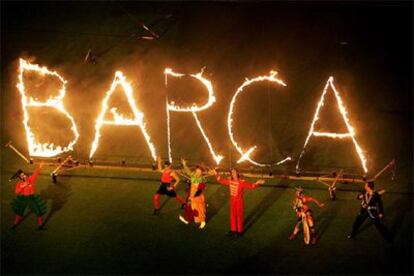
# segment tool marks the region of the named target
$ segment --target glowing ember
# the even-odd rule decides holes
[[[151,153],[152,158],[156,161],[156,154],[154,145],[151,143],[151,139],[145,127],[144,119],[144,115],[137,107],[133,95],[133,91],[131,86],[126,80],[122,72],[118,71],[115,73],[115,77],[110,88],[106,93],[105,97],[102,103],[102,109],[96,121],[95,128],[95,136],[90,153],[89,158],[92,158],[99,145],[100,132],[102,125],[134,126],[138,126],[141,130],[145,138]],[[130,107],[134,114],[134,118],[126,118],[117,112],[117,108],[111,108],[110,111],[112,113],[113,121],[105,120],[105,115],[108,109],[108,103],[110,98],[118,85],[121,85],[126,96]]]
[[[200,122],[196,113],[206,109],[213,105],[216,100],[211,82],[207,79],[203,77],[204,67],[199,73],[195,74],[189,74],[189,76],[198,80],[205,86],[208,92],[208,99],[206,103],[202,106],[198,106],[195,104],[189,107],[184,107],[176,105],[173,101],[169,103],[168,98],[166,103],[167,115],[167,124],[168,146],[169,159],[172,163],[171,139],[170,118],[170,111],[181,112],[191,112],[193,115],[198,127],[201,132],[216,163],[218,165],[223,158],[223,156],[216,154],[209,139],[206,134]],[[169,68],[164,69],[165,79],[165,83],[166,87],[168,84],[167,80],[169,76],[180,78],[187,75],[185,74],[177,73]]]
[[[32,64],[23,59],[20,59],[18,82],[17,87],[21,95],[21,100],[23,108],[24,117],[23,122],[25,128],[29,154],[31,156],[48,157],[52,157],[65,152],[72,151],[74,146],[77,142],[79,135],[76,125],[72,116],[64,109],[63,101],[66,91],[65,85],[66,81],[57,72],[48,70],[47,67],[41,67],[36,64]],[[27,111],[27,107],[50,107],[56,109],[63,114],[66,118],[70,120],[72,126],[71,129],[74,135],[74,139],[65,146],[55,145],[52,143],[38,143],[35,138],[34,134],[29,127],[29,115]],[[43,76],[52,76],[57,78],[62,84],[58,95],[54,97],[49,97],[46,101],[42,102],[27,96],[26,94],[23,77],[25,71],[35,72]]]
[[[245,151],[240,147],[236,141],[232,130],[233,124],[233,118],[232,118],[237,97],[243,92],[244,88],[250,85],[258,82],[267,81],[278,84],[284,86],[288,86],[284,82],[276,77],[277,72],[272,70],[268,76],[261,76],[251,79],[246,79],[244,83],[240,86],[234,95],[231,101],[228,116],[227,122],[229,135],[232,143],[240,154],[241,154],[241,158],[236,163],[240,163],[244,161],[248,161],[253,164],[259,166],[264,167],[269,165],[256,162],[250,158],[250,154],[258,147],[254,146]],[[289,157],[281,161],[286,161],[290,160],[290,157]]]
[[[347,112],[341,98],[333,83],[333,77],[331,76],[328,80],[326,84],[321,97],[318,103],[316,111],[313,120],[311,124],[310,130],[304,144],[303,149],[299,157],[296,168],[297,173],[299,171],[299,167],[300,161],[305,152],[305,149],[312,135],[318,137],[340,138],[341,139],[347,138],[351,138],[361,161],[362,166],[365,173],[368,172],[366,163],[367,161],[364,155],[362,150],[357,142],[355,138],[355,132],[349,121],[347,116]],[[314,131],[315,124],[319,119],[319,113],[321,108],[324,104],[324,98],[328,91],[329,86],[331,87],[337,100],[338,108],[343,118],[347,128],[349,132],[345,133],[340,133],[320,132]]]

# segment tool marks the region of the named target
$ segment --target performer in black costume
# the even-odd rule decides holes
[[[374,190],[374,183],[373,181],[365,183],[364,190],[357,197],[358,200],[361,200],[361,208],[354,222],[353,226],[352,231],[348,236],[349,239],[354,238],[358,230],[368,216],[372,222],[384,237],[386,240],[391,241],[392,239],[391,235],[381,221],[384,215],[383,206],[381,196],[378,192]]]

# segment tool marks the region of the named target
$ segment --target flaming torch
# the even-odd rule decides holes
[[[105,97],[102,103],[102,108],[101,112],[98,117],[95,126],[95,137],[91,149],[89,157],[91,160],[93,156],[99,145],[100,133],[101,128],[103,125],[132,126],[138,126],[141,130],[144,136],[150,150],[152,158],[155,162],[156,158],[156,153],[155,148],[147,131],[144,120],[144,114],[137,107],[133,95],[133,91],[131,85],[129,84],[121,71],[117,71],[115,74],[115,77],[110,88],[106,93]],[[105,120],[105,115],[108,109],[108,103],[110,98],[118,85],[121,85],[126,96],[130,107],[132,110],[135,118],[127,118],[120,114],[118,112],[116,108],[111,108],[110,111],[114,120]]]
[[[190,112],[192,113],[197,125],[201,132],[216,163],[218,165],[223,158],[223,156],[216,154],[210,141],[204,130],[198,117],[196,113],[204,110],[208,108],[213,105],[216,100],[211,82],[207,79],[203,77],[204,67],[198,74],[194,74],[187,75],[198,80],[205,86],[208,92],[208,101],[204,105],[200,106],[193,104],[188,107],[179,106],[172,101],[169,103],[168,98],[166,103],[167,119],[168,150],[169,158],[170,162],[172,162],[171,138],[170,119],[170,111],[179,112]],[[167,68],[164,70],[165,78],[165,85],[168,86],[168,76],[179,78],[186,76],[186,74],[176,73],[171,68]]]
[[[255,161],[250,158],[251,153],[258,147],[254,145],[245,151],[242,149],[236,141],[234,135],[232,128],[233,126],[233,114],[237,97],[244,91],[244,88],[252,84],[264,81],[268,81],[272,83],[278,84],[284,86],[288,86],[284,82],[276,77],[277,73],[276,71],[270,71],[270,74],[267,76],[259,76],[255,78],[251,79],[246,79],[244,83],[238,88],[231,101],[228,116],[227,122],[228,128],[228,132],[232,143],[235,147],[238,152],[240,153],[241,157],[236,163],[240,163],[244,161],[248,161],[253,164],[257,166],[264,167],[271,165],[259,163]],[[279,165],[292,159],[288,157],[275,164]]]
[[[351,125],[349,120],[347,116],[347,112],[338,91],[336,89],[333,83],[334,79],[331,75],[326,84],[321,97],[318,103],[309,132],[304,144],[303,149],[298,159],[296,167],[296,171],[299,172],[299,167],[300,161],[305,152],[306,147],[312,135],[316,137],[324,137],[344,139],[347,138],[351,138],[361,162],[362,167],[365,173],[369,172],[368,171],[366,163],[367,161],[366,157],[365,157],[361,148],[357,142],[355,138],[355,130]],[[315,125],[319,118],[319,114],[320,110],[324,104],[324,99],[329,87],[331,87],[337,101],[338,109],[346,125],[348,132],[346,133],[341,133],[321,132],[315,131]]]
[[[66,91],[65,84],[67,83],[57,72],[48,70],[47,67],[41,67],[36,64],[32,64],[21,58],[20,62],[17,87],[20,93],[24,116],[23,122],[25,129],[29,153],[30,156],[49,157],[55,156],[64,152],[72,151],[79,137],[76,125],[73,118],[66,110],[64,106],[63,101]],[[66,146],[56,146],[52,143],[41,143],[37,142],[34,134],[29,125],[29,115],[27,109],[29,107],[48,107],[57,109],[61,113],[70,121],[72,126],[71,129],[74,135],[74,139]],[[24,72],[34,72],[43,76],[51,76],[57,78],[62,84],[58,95],[53,97],[49,97],[46,101],[42,102],[30,97],[26,94],[24,82]]]

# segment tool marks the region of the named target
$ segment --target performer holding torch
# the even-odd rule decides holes
[[[317,241],[316,234],[312,212],[307,203],[313,202],[317,204],[320,208],[324,208],[324,204],[319,202],[319,201],[312,197],[304,195],[304,190],[300,186],[296,188],[295,197],[293,204],[294,209],[298,217],[298,219],[292,234],[290,235],[289,240],[294,240],[299,232],[301,223],[303,224],[304,234],[304,240],[306,244],[313,243],[311,244],[316,244]]]
[[[12,208],[16,215],[14,223],[12,229],[16,228],[22,220],[24,215],[25,209],[29,206],[32,212],[37,215],[37,222],[39,230],[45,230],[43,223],[42,215],[46,214],[46,203],[41,199],[40,195],[35,195],[35,182],[42,168],[43,164],[41,163],[31,176],[29,176],[21,170],[19,170],[12,176],[10,180],[17,178],[19,178],[19,182],[17,182],[15,189],[16,197],[12,204]]]
[[[194,223],[200,223],[199,229],[203,229],[206,225],[206,212],[204,192],[206,179],[203,175],[203,169],[201,166],[197,166],[194,172],[188,168],[186,160],[182,159],[182,163],[185,173],[190,176],[191,182],[190,194],[188,198],[193,213]],[[179,219],[186,224],[190,223],[183,217],[179,215]]]
[[[392,241],[392,237],[386,228],[381,222],[384,213],[383,209],[383,205],[380,193],[374,190],[374,181],[365,182],[364,191],[360,193],[357,197],[357,199],[361,200],[361,208],[354,222],[353,227],[351,232],[348,236],[349,239],[354,238],[358,230],[368,216],[372,222],[384,237],[388,241]]]
[[[230,222],[231,230],[227,233],[230,235],[235,235],[240,236],[244,233],[243,216],[243,194],[245,189],[255,189],[265,182],[262,178],[254,183],[254,184],[246,182],[245,180],[240,178],[239,172],[234,168],[230,171],[230,178],[225,179],[218,175],[217,171],[213,169],[211,173],[216,176],[217,181],[222,185],[229,186],[230,194]]]
[[[160,210],[160,205],[159,201],[161,195],[166,195],[170,197],[174,197],[178,201],[182,208],[184,208],[184,204],[183,200],[174,190],[177,186],[180,181],[180,179],[177,174],[172,167],[171,163],[168,161],[164,161],[164,169],[162,166],[162,160],[158,155],[157,163],[158,171],[162,173],[161,180],[161,184],[158,190],[155,194],[153,199],[154,205],[154,215],[159,214]],[[173,180],[174,184],[172,185]]]

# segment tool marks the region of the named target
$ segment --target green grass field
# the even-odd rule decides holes
[[[368,221],[363,225],[360,235],[351,241],[346,238],[359,207],[359,202],[355,200],[357,185],[340,186],[336,201],[330,201],[326,190],[318,183],[291,183],[273,180],[260,189],[245,192],[245,216],[246,234],[240,238],[232,238],[225,235],[229,228],[229,198],[227,189],[211,180],[206,191],[208,224],[204,230],[199,230],[193,225],[184,225],[177,218],[181,211],[176,201],[163,199],[161,215],[153,216],[152,196],[159,186],[157,175],[115,171],[100,171],[89,169],[80,169],[58,178],[58,184],[53,184],[49,175],[52,167],[46,167],[37,183],[37,190],[48,203],[48,211],[46,215],[47,231],[37,231],[35,215],[29,215],[15,231],[9,229],[14,217],[10,204],[14,196],[14,185],[7,180],[13,172],[12,168],[28,166],[9,153],[3,155],[3,160],[13,160],[3,167],[1,193],[1,212],[2,274],[9,274],[306,274],[385,274],[412,274],[412,195],[390,191],[383,196],[386,216],[384,222],[396,235],[393,245],[388,244]],[[326,203],[325,209],[313,208],[317,231],[321,239],[316,246],[306,247],[300,234],[295,242],[287,240],[296,218],[291,205],[294,193],[293,187],[299,184],[306,188],[307,193]],[[388,180],[378,182],[379,187],[386,187]],[[177,191],[184,196],[185,183]]]

